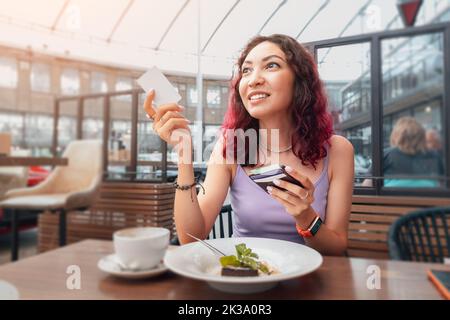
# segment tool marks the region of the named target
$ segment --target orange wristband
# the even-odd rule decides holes
[[[307,238],[313,237],[316,234],[320,227],[322,223],[321,217],[317,215],[315,219],[312,222],[309,227],[305,230],[301,228],[296,224],[296,227],[297,231],[302,237]]]

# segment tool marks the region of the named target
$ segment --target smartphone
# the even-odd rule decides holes
[[[430,269],[429,271],[428,269],[428,277],[432,283],[436,286],[439,292],[448,300],[450,300],[450,271],[443,271]]]
[[[277,179],[286,181],[294,184],[303,188],[305,187],[297,180],[287,173],[284,165],[274,164],[276,165],[271,165],[254,169],[250,171],[249,178],[261,187],[265,191],[267,192],[267,186],[275,187],[284,191],[288,191],[286,189],[276,186],[273,182],[273,180]]]

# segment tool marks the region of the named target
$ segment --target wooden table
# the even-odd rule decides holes
[[[68,158],[60,158],[38,157],[15,157],[5,156],[0,158],[0,166],[54,166],[58,165],[59,166],[63,166],[68,165]]]
[[[153,299],[168,300],[261,299],[443,299],[427,277],[426,270],[430,267],[446,270],[450,270],[448,265],[418,263],[338,257],[324,257],[323,265],[316,271],[308,275],[279,283],[276,287],[266,292],[246,295],[224,293],[211,288],[207,283],[179,276],[170,271],[157,277],[143,280],[124,280],[106,274],[97,268],[97,263],[100,258],[112,252],[112,241],[87,240],[15,262],[0,266],[0,278],[16,286],[22,299]],[[70,265],[78,265],[81,271],[81,290],[69,290],[66,286],[67,277],[71,276],[65,272]],[[368,278],[367,269],[371,264],[381,267],[381,289],[368,290],[366,283]]]

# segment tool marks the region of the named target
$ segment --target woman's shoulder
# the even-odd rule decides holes
[[[349,165],[354,163],[354,150],[353,146],[349,140],[342,136],[338,135],[333,135],[330,139],[329,155],[328,156],[329,158],[328,173],[331,180],[334,175],[333,172],[345,172],[347,169],[353,171],[353,169]]]
[[[339,154],[337,155],[349,154],[353,155],[354,151],[354,149],[352,143],[346,138],[340,135],[333,135],[330,139],[330,149],[329,147],[330,154]]]
[[[385,158],[390,157],[394,157],[402,156],[406,155],[397,148],[395,147],[388,147],[384,149],[383,154]]]

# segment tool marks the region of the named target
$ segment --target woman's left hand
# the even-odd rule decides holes
[[[311,206],[314,201],[314,192],[315,188],[313,184],[308,178],[297,171],[286,166],[288,173],[302,184],[304,188],[283,180],[275,180],[274,184],[282,188],[288,190],[286,191],[273,187],[269,187],[267,188],[270,195],[284,206],[287,212],[294,217],[299,225],[308,228],[307,224],[311,222],[310,220],[314,218],[315,214]]]

